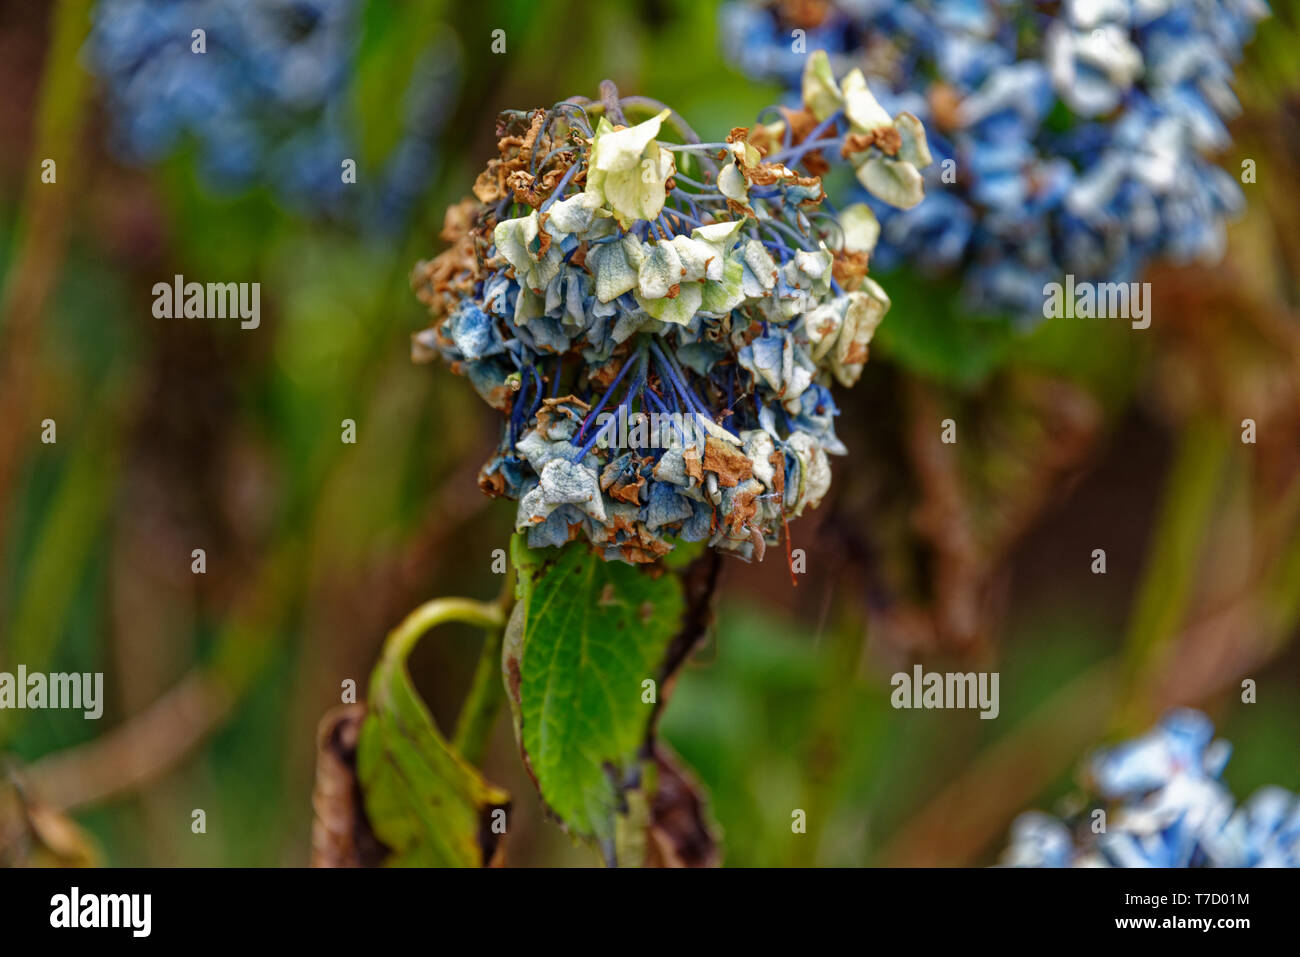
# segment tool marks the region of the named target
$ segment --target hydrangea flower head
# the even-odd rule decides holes
[[[1044,285],[1068,274],[1089,282],[1131,281],[1155,257],[1181,262],[1218,259],[1224,245],[1224,224],[1243,204],[1237,181],[1207,158],[1231,144],[1225,121],[1239,110],[1230,82],[1245,43],[1269,7],[1261,0],[1069,0],[1059,3],[1012,0],[841,0],[813,3],[784,1],[729,3],[723,14],[723,31],[732,59],[751,75],[780,80],[795,89],[807,58],[791,38],[803,30],[805,48],[825,47],[838,70],[860,65],[889,111],[907,110],[925,122],[937,161],[927,173],[927,201],[896,212],[875,203],[884,228],[877,264],[888,269],[903,262],[962,278],[969,305],[1022,318],[1042,315]]]
[[[1088,774],[1098,795],[1109,807],[1105,831],[1094,834],[1087,819],[1076,827],[1041,812],[1024,813],[1012,826],[1011,842],[1002,858],[1007,866],[1055,867],[1078,866],[1126,867],[1300,867],[1300,799],[1279,787],[1263,788],[1239,808],[1220,778],[1232,750],[1226,742],[1214,739],[1212,722],[1200,712],[1182,708],[1169,714],[1148,734],[1094,756]]]
[[[360,162],[348,115],[347,89],[355,66],[364,0],[245,0],[236,4],[210,0],[102,0],[96,5],[87,50],[90,66],[102,80],[111,115],[113,147],[128,162],[153,164],[188,142],[195,143],[200,170],[209,183],[225,189],[265,183],[295,208],[346,218],[367,218],[381,226],[396,223],[427,181],[441,119],[437,103],[454,86],[454,59],[447,50],[431,51],[412,74],[402,135],[380,170],[362,172],[357,185],[343,182],[341,163],[349,157]],[[202,30],[203,51],[196,50],[197,30]]]
[[[702,541],[749,561],[777,542],[787,521],[819,503],[830,485],[829,455],[845,451],[834,431],[833,381],[849,387],[860,377],[873,333],[891,303],[866,272],[878,225],[866,205],[830,213],[816,168],[833,149],[881,191],[902,202],[919,198],[925,133],[912,116],[885,116],[857,75],[837,84],[823,58],[810,65],[809,102],[750,127],[734,127],[723,142],[702,143],[674,111],[641,97],[621,99],[608,83],[601,100],[569,99],[549,109],[505,112],[497,123],[499,153],[478,178],[471,198],[448,210],[443,235],[452,247],[414,270],[413,285],[436,319],[414,342],[417,360],[442,355],[505,419],[500,447],[479,476],[484,492],[518,500],[517,527],[536,548],[584,538],[611,560],[651,562],[671,550],[675,541]]]

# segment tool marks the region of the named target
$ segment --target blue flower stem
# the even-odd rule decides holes
[[[597,404],[593,407],[584,420],[581,429],[573,441],[573,445],[582,439],[588,426],[602,410],[612,394],[632,366],[634,356],[630,355],[625,362]]]
[[[562,101],[554,106],[554,110],[558,111],[563,108],[567,108],[576,111],[573,117],[581,116],[583,123],[585,134],[589,137],[592,135],[593,129],[590,122],[590,118],[585,109],[579,104],[568,101]]]
[[[784,234],[797,243],[799,248],[805,251],[811,251],[810,246],[806,244],[810,242],[810,238],[802,234],[790,226],[776,219],[765,219],[759,221],[761,226],[770,227]]]
[[[652,389],[647,389],[645,395],[653,410],[663,415],[672,416],[672,414],[665,404],[655,394]],[[686,442],[685,435],[675,418],[671,418],[674,430],[684,446]]]
[[[684,373],[676,363],[674,357],[660,348],[657,343],[652,341],[651,346],[661,363],[661,368],[666,369],[670,381],[679,392],[689,409],[707,417],[712,421],[712,417],[704,404],[695,394],[686,382]]]
[[[715,188],[715,185],[699,181],[687,176],[679,171],[673,173],[672,179],[678,182],[703,190],[710,190]]]
[[[695,201],[694,195],[686,192],[678,188],[674,188],[670,195],[674,198],[684,202],[690,207],[692,215],[698,220],[701,215]]]
[[[532,402],[529,407],[529,419],[536,413],[542,402],[544,395],[544,380],[538,367],[535,365],[529,367],[533,376],[535,385]]]
[[[669,211],[672,216],[679,219],[693,227],[700,227],[704,225],[702,222],[694,217],[675,209]]]
[[[769,162],[780,162],[786,165],[796,164],[806,152],[839,142],[837,137],[822,141],[818,139],[844,116],[843,111],[837,111],[828,117],[815,127],[801,143],[792,148],[784,149],[770,157]]]
[[[645,383],[648,355],[643,345],[639,350],[638,377],[631,385],[608,421],[587,440],[574,459],[575,462],[581,463],[603,435],[618,421],[620,413],[626,413],[632,399]],[[631,365],[630,359],[627,365]]]
[[[779,241],[765,240],[761,240],[763,245],[776,251],[779,255],[782,263],[788,261],[793,254],[793,250],[783,242]]]
[[[581,164],[575,161],[568,169],[556,186],[551,195],[540,207],[540,211],[544,212],[559,199],[563,197],[565,189],[572,178],[578,170]]]
[[[532,172],[544,169],[547,163],[555,156],[565,151],[575,152],[576,148],[572,145],[566,144],[553,149],[538,161],[535,157]],[[580,165],[576,163],[573,165]]]

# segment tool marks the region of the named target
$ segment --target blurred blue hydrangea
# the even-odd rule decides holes
[[[1231,753],[1230,744],[1214,738],[1213,723],[1202,713],[1182,708],[1169,714],[1148,734],[1094,756],[1089,769],[1092,785],[1106,804],[1105,832],[1093,833],[1091,815],[1085,815],[1075,828],[1049,815],[1034,811],[1020,816],[1012,826],[1011,841],[1002,858],[1003,865],[1037,867],[1300,867],[1300,798],[1279,787],[1263,788],[1240,808],[1219,779]]]
[[[358,169],[355,184],[343,182],[343,160],[360,162],[347,95],[355,64],[365,0],[99,0],[86,50],[90,68],[100,77],[109,109],[111,146],[128,163],[155,163],[192,141],[202,176],[210,185],[231,191],[262,183],[293,209],[383,228],[396,226],[423,189],[433,168],[444,103],[453,94],[456,82],[455,51],[444,47],[429,50],[413,72],[405,101],[401,137],[379,169]],[[203,30],[204,52],[195,52],[195,30]]]
[[[969,304],[977,310],[1028,318],[1043,316],[1044,285],[1072,273],[1079,282],[1132,281],[1157,256],[1181,263],[1217,259],[1223,250],[1225,220],[1239,211],[1243,195],[1235,179],[1206,158],[1231,144],[1224,122],[1240,108],[1230,86],[1236,62],[1268,5],[1260,0],[909,0],[790,0],[729,3],[722,12],[722,33],[730,56],[747,74],[796,86],[809,50],[826,49],[837,71],[861,66],[889,112],[907,110],[925,122],[936,161],[926,175],[927,200],[913,209],[892,211],[875,204],[883,228],[876,264],[886,270],[904,262],[932,273],[959,275]]]
[[[865,203],[829,214],[820,178],[807,167],[825,152],[849,160],[878,195],[912,205],[921,199],[921,167],[929,160],[924,131],[914,116],[885,114],[857,71],[836,82],[825,57],[809,59],[804,107],[755,126],[733,128],[725,142],[701,143],[678,114],[643,97],[619,99],[610,85],[601,101],[570,99],[548,109],[504,112],[497,123],[498,153],[475,183],[474,196],[449,210],[443,235],[452,248],[415,268],[413,285],[436,319],[414,342],[417,360],[442,356],[506,417],[499,450],[479,476],[483,491],[519,501],[516,524],[534,548],[585,538],[609,560],[652,563],[680,541],[700,541],[749,561],[780,539],[787,521],[821,501],[830,483],[829,455],[846,451],[835,434],[831,384],[851,386],[861,374],[873,333],[889,307],[889,297],[865,273],[879,225]],[[649,116],[633,124],[623,111]]]

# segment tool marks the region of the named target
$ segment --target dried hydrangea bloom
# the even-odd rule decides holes
[[[1187,708],[1169,713],[1150,733],[1093,757],[1089,775],[1097,793],[1108,806],[1105,832],[1094,834],[1088,814],[1074,827],[1050,815],[1034,812],[1023,815],[1013,824],[1011,842],[1003,856],[1004,865],[1039,867],[1300,867],[1300,799],[1278,787],[1263,788],[1239,808],[1220,778],[1232,750],[1226,741],[1214,739],[1214,728],[1207,716]]]
[[[865,204],[831,214],[817,171],[842,158],[897,203],[916,202],[927,152],[924,130],[912,116],[886,116],[857,73],[836,84],[823,57],[812,59],[802,106],[770,114],[768,123],[733,129],[724,142],[701,143],[679,115],[643,97],[621,99],[608,83],[599,102],[572,98],[551,108],[501,114],[497,129],[499,153],[476,180],[473,196],[448,210],[442,235],[451,248],[413,270],[413,286],[436,320],[414,339],[416,360],[441,356],[505,417],[500,447],[479,476],[485,493],[518,500],[517,526],[534,548],[585,538],[610,560],[651,563],[680,541],[702,541],[749,561],[780,540],[786,521],[819,504],[830,484],[828,455],[844,453],[834,430],[833,382],[850,387],[858,378],[890,299],[867,275],[867,258],[880,230]]]
[[[1242,206],[1242,191],[1234,177],[1207,158],[1232,142],[1224,122],[1240,109],[1231,87],[1234,67],[1268,5],[1260,0],[1072,0],[1057,5],[1018,0],[844,0],[760,2],[741,0],[724,7],[722,33],[732,59],[751,76],[779,80],[798,90],[806,58],[791,41],[793,29],[804,31],[807,48],[824,47],[838,69],[861,66],[886,108],[915,112],[929,131],[936,162],[928,171],[926,202],[894,212],[876,203],[883,230],[877,264],[886,270],[904,262],[962,278],[969,305],[1017,316],[1042,317],[1043,287],[1069,273],[1084,281],[1131,281],[1156,257],[1178,262],[1218,260],[1225,242],[1225,221]]]

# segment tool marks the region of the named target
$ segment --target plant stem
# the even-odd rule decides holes
[[[504,629],[509,616],[514,590],[514,573],[512,569],[507,575],[500,596],[493,602],[487,603],[461,598],[440,598],[424,603],[411,612],[387,637],[376,673],[394,667],[403,667],[416,643],[431,628],[450,622],[459,622],[483,628],[485,638],[469,691],[459,714],[452,745],[468,763],[476,765],[481,761],[504,696],[504,686],[500,678],[500,660]],[[371,687],[372,701],[379,693],[376,687]]]
[[[501,676],[501,657],[505,625],[509,619],[514,596],[515,571],[511,566],[494,606],[500,610],[502,625],[485,629],[484,642],[469,691],[459,714],[452,744],[465,760],[476,766],[480,765],[505,696],[505,686]]]
[[[504,697],[504,685],[501,678],[501,654],[504,631],[503,627],[485,630],[484,641],[471,686],[457,720],[453,741],[453,745],[463,758],[472,765],[478,766],[481,762]]]
[[[36,109],[34,149],[29,158],[21,210],[14,233],[13,254],[5,274],[3,300],[0,304],[0,418],[7,426],[0,430],[0,563],[3,559],[7,522],[13,501],[13,488],[21,471],[20,458],[33,430],[26,424],[42,388],[37,356],[42,319],[50,303],[64,257],[70,211],[79,181],[83,119],[89,79],[77,60],[90,26],[90,0],[60,0],[51,14],[51,38],[46,57]],[[42,182],[44,160],[54,160],[55,182]]]
[[[612,80],[604,79],[600,85],[601,102],[604,108],[604,114],[611,124],[627,126],[627,121],[621,107],[620,99],[617,87]]]
[[[438,598],[424,603],[409,613],[387,637],[381,657],[384,663],[391,664],[405,661],[420,638],[430,629],[438,625],[453,622],[459,622],[488,629],[504,627],[505,618],[502,609],[496,603],[485,603],[463,598]]]
[[[1116,730],[1132,734],[1150,722],[1149,682],[1153,671],[1161,667],[1173,652],[1188,610],[1196,595],[1196,577],[1204,558],[1205,546],[1217,507],[1230,448],[1222,430],[1213,420],[1196,419],[1184,427],[1168,481],[1128,629],[1123,656],[1121,707],[1115,717]]]

